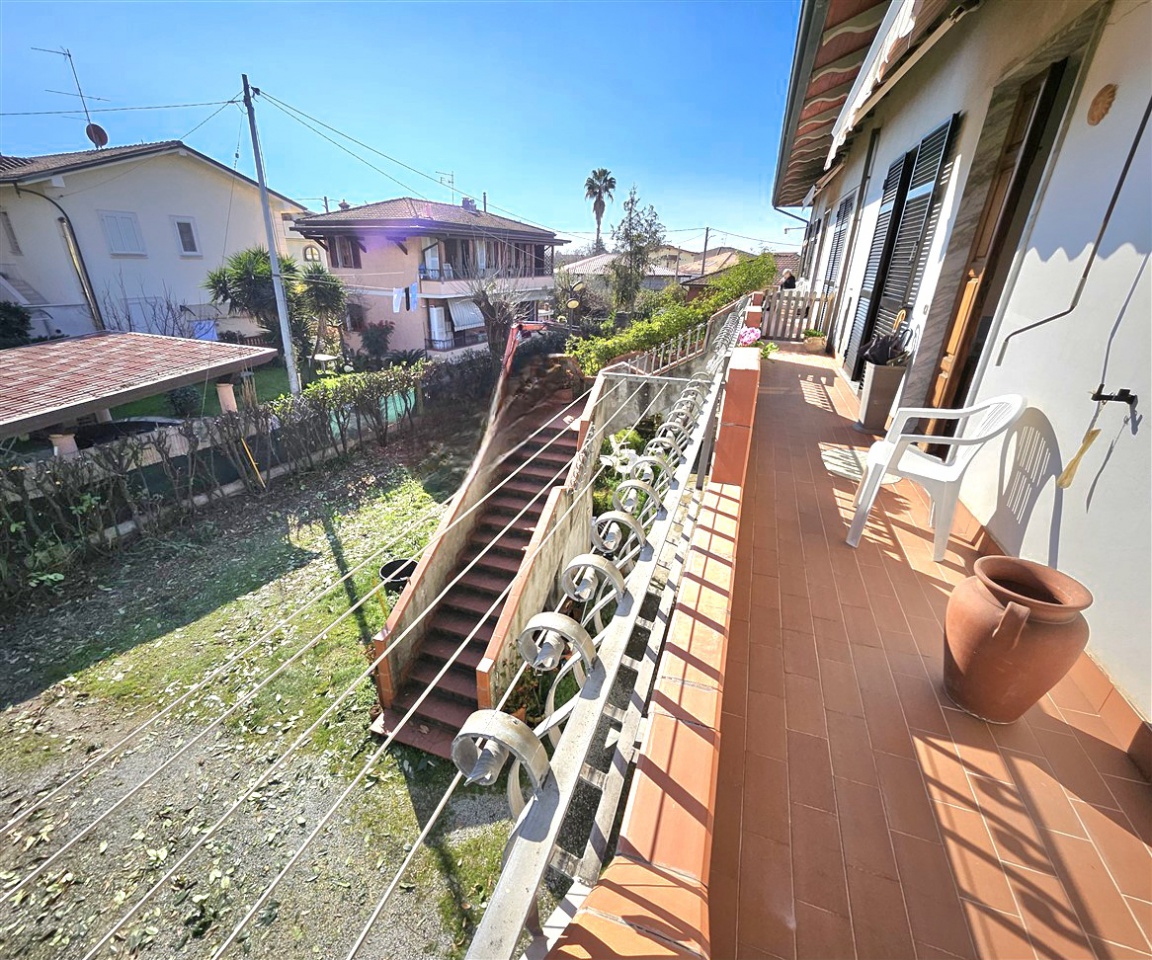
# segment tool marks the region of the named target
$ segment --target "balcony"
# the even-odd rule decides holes
[[[445,352],[480,345],[487,345],[487,336],[484,329],[455,332],[451,337],[443,339],[426,338],[426,350],[430,352]]]
[[[473,291],[476,280],[476,272],[454,268],[450,263],[438,268],[420,266],[420,296],[432,298],[455,298],[466,297]],[[523,275],[519,272],[514,276],[500,277],[500,271],[494,268],[481,272],[484,278],[499,278],[497,282],[509,291],[526,292],[547,295],[554,289],[554,276],[547,271],[536,275]]]
[[[852,429],[858,401],[829,359],[786,347],[762,368],[745,483],[718,489],[704,509],[693,551],[710,572],[691,581],[678,597],[683,622],[664,650],[691,667],[693,684],[676,700],[654,698],[651,730],[642,748],[617,854],[550,956],[640,955],[760,958],[1096,958],[1152,956],[1152,789],[1131,758],[1143,729],[1110,682],[1087,657],[1016,725],[989,725],[958,710],[942,690],[943,618],[950,591],[972,570],[978,528],[969,516],[958,518],[946,558],[934,563],[926,499],[908,480],[884,486],[858,551],[843,543],[856,486],[851,465],[868,441]]]

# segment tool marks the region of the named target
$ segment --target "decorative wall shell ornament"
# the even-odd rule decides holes
[[[1099,90],[1093,99],[1088,110],[1087,121],[1089,125],[1094,126],[1100,123],[1109,112],[1114,102],[1118,88],[1116,84],[1112,83],[1106,85]]]

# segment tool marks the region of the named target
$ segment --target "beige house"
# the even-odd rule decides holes
[[[25,305],[33,315],[33,335],[82,335],[103,329],[191,335],[192,320],[217,320],[220,329],[258,335],[260,329],[245,318],[224,316],[210,301],[203,284],[208,273],[230,255],[250,247],[268,247],[257,183],[178,140],[152,143],[40,156],[0,155],[0,299]],[[287,196],[269,191],[279,253],[303,262],[323,262],[323,251],[290,229],[294,219],[308,210]]]
[[[294,230],[326,249],[331,270],[347,284],[352,302],[349,323],[353,336],[368,324],[393,324],[390,346],[395,350],[423,349],[440,353],[486,345],[484,320],[474,298],[481,284],[493,295],[511,298],[522,304],[526,316],[535,317],[539,302],[551,299],[554,283],[554,248],[563,242],[552,232],[487,212],[467,197],[460,206],[410,198],[397,198],[296,220]]]

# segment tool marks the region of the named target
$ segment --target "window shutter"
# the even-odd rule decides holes
[[[880,210],[871,244],[846,350],[845,365],[852,380],[859,378],[859,355],[871,318],[874,295],[881,287],[896,223],[900,214],[904,192],[910,173],[909,155],[906,154],[892,163],[884,180]]]
[[[198,252],[195,234],[191,222],[187,221],[177,221],[177,228],[181,246],[182,252],[188,254],[194,254]]]
[[[847,230],[854,207],[854,195],[850,195],[841,202],[837,210],[836,219],[824,281],[826,293],[838,285],[839,281],[838,275],[846,238]]]
[[[869,255],[846,355],[846,367],[852,380],[858,380],[863,370],[859,356],[862,345],[875,336],[891,333],[900,310],[910,310],[916,299],[941,206],[940,185],[958,115],[954,116],[925,137],[917,147],[892,164],[885,179],[881,210]]]
[[[925,137],[915,152],[915,161],[887,272],[878,305],[872,335],[882,335],[892,332],[900,310],[910,311],[916,299],[940,209],[937,187],[944,168],[954,117]]]

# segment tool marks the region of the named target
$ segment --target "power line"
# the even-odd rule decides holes
[[[90,109],[89,113],[100,113],[159,110],[192,108],[225,104],[234,101],[209,101],[205,102],[176,104],[134,106]],[[22,111],[14,112],[8,111],[0,112],[0,116],[12,117],[21,116],[42,116],[75,114],[76,110],[50,110],[48,111]]]

